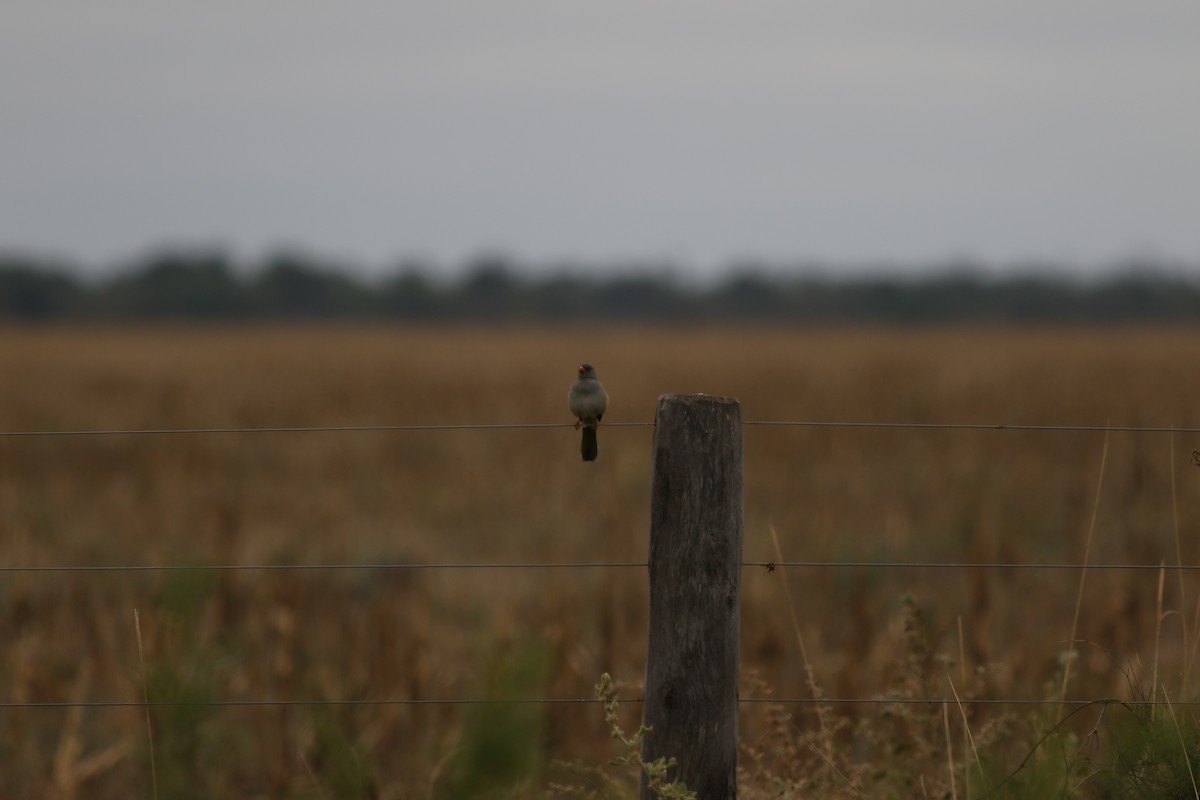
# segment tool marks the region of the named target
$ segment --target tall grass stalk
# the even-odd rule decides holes
[[[1156,689],[1159,685],[1159,674],[1161,631],[1162,621],[1164,616],[1163,607],[1163,601],[1165,581],[1165,565],[1160,562],[1160,568],[1158,578],[1156,601],[1155,630],[1154,643],[1154,653],[1152,671],[1152,688],[1151,701],[1156,699]]]
[[[1169,440],[1170,475],[1173,533],[1176,553],[1177,575],[1179,586],[1179,602],[1184,661],[1182,668],[1180,696],[1185,696],[1189,682],[1192,661],[1190,655],[1188,623],[1186,616],[1187,603],[1186,599],[1180,530],[1176,471],[1175,466],[1175,434],[1171,433]]]
[[[1071,630],[1067,645],[1067,654],[1064,664],[1057,716],[1061,718],[1075,653],[1076,638],[1091,549],[1106,468],[1109,445],[1109,434],[1106,430],[1104,438],[1099,471],[1091,516],[1086,538],[1079,583]]]
[[[147,675],[139,611],[135,607],[134,612],[135,627],[142,681],[143,695],[151,771],[152,783],[152,795],[154,800],[158,800],[158,787],[153,733],[148,693]]]
[[[942,705],[947,760],[951,797],[956,800],[958,796],[957,791],[952,741],[949,722],[949,708],[948,703],[943,702]]]
[[[836,769],[834,757],[834,742],[831,728],[827,720],[828,708],[822,701],[823,693],[815,679],[815,672],[808,656],[789,586],[786,569],[780,571],[786,601],[794,633],[798,643],[805,671],[807,685],[814,700],[821,736],[822,746],[825,752],[821,756],[829,766],[832,773],[842,774]],[[776,528],[772,524],[769,528],[777,558],[781,563],[784,559]]]
[[[965,710],[959,695],[949,674],[947,672],[947,680],[963,721],[964,729],[964,738],[969,745],[974,756],[981,777],[985,774],[983,764],[973,737]],[[970,784],[969,777],[966,783],[968,796],[970,793]],[[966,764],[963,775],[967,775]]]

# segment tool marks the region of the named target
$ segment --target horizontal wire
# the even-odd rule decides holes
[[[442,699],[308,699],[286,700],[260,699],[238,700],[172,701],[88,701],[0,702],[0,709],[135,708],[184,707],[298,707],[325,706],[416,706],[501,705],[584,705],[601,703],[597,698],[446,698]],[[953,704],[984,706],[1019,705],[1024,706],[1058,706],[1115,705],[1145,707],[1156,706],[1200,706],[1200,700],[1123,700],[1111,698],[1053,700],[1049,699],[1006,699],[998,698],[976,699],[937,698],[925,699],[901,698],[878,698],[747,697],[737,699],[738,704],[796,704],[918,706]],[[644,703],[644,698],[618,698],[620,703]]]
[[[649,566],[646,562],[464,563],[427,564],[275,564],[219,565],[112,565],[0,566],[0,572],[117,572],[195,570],[234,571],[344,570],[621,568]],[[0,431],[0,437],[53,437],[145,435],[487,430],[554,428],[573,427],[573,423],[500,423],[279,427],[178,428],[82,430]],[[375,705],[588,704],[600,702],[594,698],[479,699],[461,698],[453,699],[315,700],[222,700],[181,703],[155,701],[1,702],[3,709],[134,708],[177,706],[248,707],[262,706]],[[972,430],[1065,432],[1200,433],[1200,428],[1167,426],[1053,425],[995,423],[936,423],[754,420],[742,423],[748,425],[826,428],[870,428],[932,430]],[[938,562],[886,562],[748,561],[741,566],[769,569],[780,567],[813,568],[987,569],[1078,570],[1082,569],[1175,570],[1198,570],[1200,565],[1128,564],[1049,564]],[[1117,704],[1131,706],[1164,706],[1167,701],[1098,699],[1083,700],[977,699],[812,698],[808,697],[772,698],[739,698],[738,703],[865,705],[935,705],[958,701],[965,705],[1066,705]],[[606,427],[653,427],[653,422],[613,422]],[[1173,701],[1172,705],[1200,705],[1200,701]],[[642,702],[641,698],[628,698],[621,702]]]
[[[1154,426],[1123,426],[1067,424],[1058,425],[1046,424],[980,423],[939,423],[831,421],[743,421],[744,425],[807,427],[824,428],[875,428],[932,430],[977,430],[1055,432],[1120,432],[1143,433],[1200,433],[1200,427]]]
[[[493,562],[394,563],[231,564],[161,565],[142,564],[98,565],[0,566],[0,573],[132,572],[211,571],[249,571],[462,570],[485,569],[575,569],[648,568],[647,561],[615,561],[611,562]],[[1197,571],[1200,565],[1190,564],[1110,563],[1000,563],[978,562],[880,562],[868,561],[846,562],[811,561],[744,561],[740,565],[745,568],[760,568],[769,571],[780,568],[853,569],[944,569],[959,570],[982,569],[1019,570],[1142,570]]]
[[[904,698],[872,698],[752,697],[738,699],[738,703],[753,704],[819,704],[842,705],[931,705],[954,704],[985,706],[1010,705],[1036,706],[1067,705],[1077,706],[1096,705],[1153,706],[1189,706],[1200,705],[1200,699],[1187,701],[1147,700],[1122,700],[1114,698],[1070,699],[1061,701],[1053,699],[1013,699],[993,698],[973,699],[949,697],[924,699]]]
[[[465,430],[491,430],[565,428],[574,427],[574,422],[548,423],[395,424],[330,426],[298,426],[117,429],[0,431],[0,437],[70,437],[204,434],[339,433]],[[824,428],[861,428],[929,430],[975,430],[1053,432],[1200,433],[1200,427],[1154,426],[1122,426],[1067,424],[1060,425],[999,423],[946,423],[788,420],[747,420],[743,425]],[[653,427],[655,422],[605,422],[604,427]]]
[[[453,699],[366,699],[230,700],[178,701],[100,701],[0,702],[0,709],[109,708],[146,708],[191,706],[202,707],[252,707],[375,706],[468,705],[553,705],[592,704],[600,702],[597,698],[522,698],[506,699],[480,698],[457,698]],[[627,698],[619,702],[642,702],[642,698]]]
[[[1200,570],[1200,565],[1194,564],[1105,563],[1047,563],[981,562],[878,562],[868,561],[846,562],[804,561],[749,561],[741,563],[743,567],[759,567],[769,571],[778,568],[835,568],[926,569],[941,569],[964,570],[971,569],[1032,570],[1083,570],[1087,569],[1110,570],[1150,570],[1191,571]]]
[[[297,564],[163,565],[59,565],[37,566],[0,566],[0,573],[39,572],[153,572],[176,571],[248,571],[399,570],[508,569],[581,569],[647,567],[647,562],[520,562],[480,563],[468,562],[452,563],[351,563]]]
[[[422,431],[453,430],[482,430],[564,428],[574,427],[574,422],[552,423],[477,423],[455,424],[405,424],[387,425],[268,427],[159,428],[143,429],[48,430],[0,431],[0,437],[61,437],[84,436],[127,436],[150,435],[287,433]],[[604,427],[644,427],[654,425],[646,422],[607,422]]]

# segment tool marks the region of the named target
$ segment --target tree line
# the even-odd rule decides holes
[[[1080,322],[1187,322],[1200,320],[1200,270],[1135,263],[1088,281],[1045,267],[1000,275],[962,264],[901,276],[857,272],[841,278],[812,268],[786,270],[750,265],[734,266],[718,279],[699,286],[662,267],[529,269],[504,257],[484,257],[463,266],[456,279],[442,279],[434,269],[413,262],[379,279],[369,279],[335,264],[295,254],[273,255],[256,264],[238,264],[225,254],[184,251],[153,254],[99,279],[88,279],[73,265],[20,255],[0,254],[0,319],[11,321],[160,320],[267,320],[532,321],[611,320],[823,323]]]

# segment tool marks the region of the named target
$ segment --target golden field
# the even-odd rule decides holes
[[[507,719],[540,749],[524,772],[540,794],[557,758],[600,766],[613,754],[600,708],[589,704],[530,707],[490,722],[477,707],[386,705],[209,707],[195,701],[584,697],[607,671],[637,694],[646,646],[645,569],[1,572],[0,579],[0,797],[152,797],[236,797],[448,796],[464,792],[462,753]],[[650,422],[660,393],[698,392],[739,398],[744,421],[780,420],[1200,426],[1200,330],[781,330],[596,327],[565,328],[10,328],[0,331],[3,431],[567,422],[566,391],[579,361],[593,362],[613,401],[605,422]],[[0,438],[0,519],[4,567],[645,561],[647,550],[651,427],[601,427],[599,461],[580,464],[578,432],[567,428]],[[1101,483],[1105,433],[745,426],[745,559],[778,561],[770,530],[777,531],[784,561],[1077,563],[1084,560],[1099,485],[1090,563],[1200,563],[1200,470],[1190,462],[1200,435],[1110,433]],[[1090,569],[1081,592],[1079,571],[747,567],[742,571],[742,695],[810,696],[783,586],[786,578],[814,679],[829,698],[953,696],[1010,699],[1057,699],[1078,599],[1078,623],[1068,698],[1127,698],[1160,682],[1172,701],[1197,698],[1200,677],[1193,666],[1200,579],[1160,572]],[[745,706],[744,739],[778,756],[779,720]],[[161,705],[149,717],[141,707],[23,708],[10,705],[72,701],[137,702],[147,695]],[[821,726],[809,705],[787,704],[797,738]],[[831,707],[843,719],[871,719],[882,707]],[[1004,712],[988,707],[972,711],[981,731]],[[962,719],[955,708],[953,748],[963,758]],[[872,755],[844,751],[842,772]],[[921,608],[921,642],[914,646],[913,607]],[[1103,711],[1080,715],[1085,733]]]

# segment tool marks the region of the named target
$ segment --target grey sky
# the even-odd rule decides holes
[[[697,3],[637,0],[396,3],[234,2],[20,2],[0,11],[0,245],[102,264],[164,244],[222,245],[250,258],[277,246],[297,246],[380,269],[409,254],[453,263],[487,250],[536,261],[658,258],[710,269],[739,257],[912,263],[964,255],[997,264],[1032,258],[1099,266],[1138,253],[1200,263],[1200,2],[1069,0]]]

